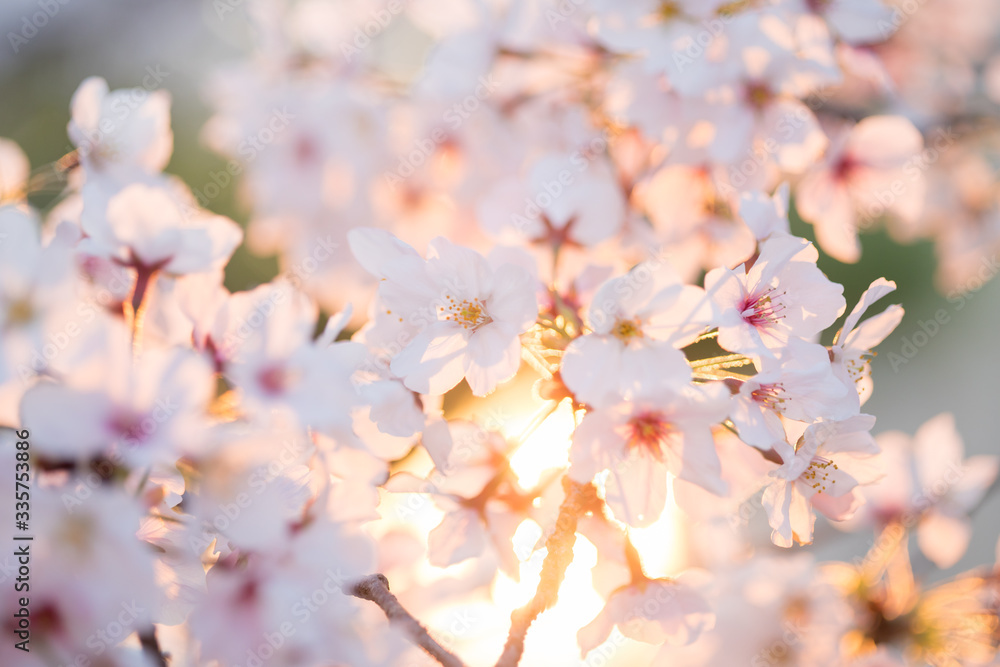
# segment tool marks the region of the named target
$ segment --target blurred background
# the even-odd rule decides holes
[[[172,94],[173,157],[167,169],[195,189],[208,182],[210,173],[224,169],[227,160],[207,148],[200,135],[212,112],[205,99],[209,76],[220,64],[245,57],[253,43],[252,27],[239,0],[215,0],[65,0],[4,0],[0,5],[0,135],[20,143],[36,169],[55,161],[73,149],[65,134],[70,98],[82,79],[95,74],[107,79],[112,89],[139,85],[151,69],[164,75],[161,86]],[[881,347],[872,367],[876,390],[865,410],[879,418],[876,433],[894,429],[911,434],[926,420],[941,412],[953,412],[969,455],[1000,452],[1000,281],[991,279],[998,269],[995,261],[983,263],[985,280],[965,283],[963,290],[942,291],[935,285],[936,253],[929,239],[901,246],[879,228],[864,233],[862,261],[849,266],[823,255],[819,265],[832,280],[844,284],[849,309],[872,280],[882,275],[897,282],[899,289],[888,301],[902,303],[907,313],[901,325]],[[976,515],[973,544],[954,570],[931,574],[935,579],[994,561],[1000,524],[1000,494],[995,494]],[[275,257],[255,257],[241,247],[228,268],[226,282],[230,289],[245,289],[271,279],[279,270]],[[864,552],[872,537],[866,533],[842,534],[819,521],[816,544],[810,548],[821,558],[849,559]],[[249,212],[237,202],[238,188],[229,187],[209,203],[210,208],[245,225]],[[812,226],[793,219],[793,233],[812,239]],[[915,549],[913,555],[918,571],[929,572],[932,568]],[[31,201],[44,210],[53,194],[36,194]],[[921,335],[936,318],[944,322],[933,335]],[[762,525],[762,549],[770,548]],[[45,22],[31,19],[45,11]]]

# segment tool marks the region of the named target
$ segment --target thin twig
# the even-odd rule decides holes
[[[538,615],[555,604],[567,568],[572,561],[578,520],[597,499],[595,487],[591,484],[579,484],[564,476],[563,483],[566,495],[559,512],[554,531],[546,541],[547,554],[543,562],[538,588],[532,600],[512,613],[509,635],[496,667],[516,667],[523,654],[525,637],[530,626]]]
[[[381,608],[390,622],[401,626],[413,642],[420,647],[445,667],[464,667],[464,663],[457,657],[432,638],[426,628],[407,611],[390,591],[387,578],[382,574],[374,574],[366,577],[354,585],[350,592],[353,596],[373,602]]]

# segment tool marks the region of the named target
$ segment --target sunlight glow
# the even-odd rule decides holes
[[[516,475],[521,486],[526,489],[534,487],[540,482],[544,471],[562,468],[567,465],[571,437],[576,425],[571,402],[567,400],[561,403],[552,414],[531,433],[510,459],[511,467]],[[519,434],[505,434],[510,438]]]
[[[683,566],[684,542],[684,536],[681,530],[681,513],[674,500],[673,488],[671,484],[664,510],[659,519],[647,527],[629,530],[629,535],[641,558],[645,572],[650,577],[656,578],[675,576]]]

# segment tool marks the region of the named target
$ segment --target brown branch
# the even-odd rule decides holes
[[[532,600],[512,613],[509,635],[496,667],[516,667],[523,654],[525,637],[530,626],[537,616],[555,604],[566,570],[573,559],[573,547],[575,543],[578,519],[589,509],[593,508],[598,499],[593,484],[579,484],[564,476],[563,483],[566,495],[559,512],[554,531],[546,541],[547,554],[543,562],[539,585]]]
[[[462,661],[432,638],[425,627],[409,613],[389,590],[388,579],[382,574],[374,574],[364,578],[353,586],[349,592],[353,596],[374,602],[381,608],[391,623],[401,626],[411,639],[416,644],[445,667],[465,667]]]

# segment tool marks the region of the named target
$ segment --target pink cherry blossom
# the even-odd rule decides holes
[[[519,266],[507,262],[493,268],[486,259],[474,251],[457,246],[442,237],[431,242],[428,258],[423,259],[409,246],[378,230],[357,228],[348,235],[352,250],[363,266],[382,280],[374,318],[379,337],[393,342],[392,370],[411,389],[420,393],[439,394],[449,390],[465,377],[475,395],[485,395],[513,376],[520,363],[520,334],[529,328],[537,316],[537,303],[531,275]]]
[[[815,265],[819,254],[812,245],[794,237],[780,237],[771,239],[761,244],[759,255],[751,267],[739,266],[734,269],[719,268],[709,272],[705,279],[706,289],[719,309],[719,344],[729,350],[757,356],[775,358],[775,351],[794,339],[810,339],[834,322],[842,313],[845,307],[842,287],[829,281]]]

